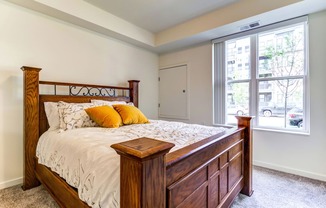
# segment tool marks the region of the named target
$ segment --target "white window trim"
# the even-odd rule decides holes
[[[225,48],[225,41],[247,36],[251,36],[251,46],[251,66],[257,68],[257,56],[258,51],[256,51],[257,39],[255,35],[258,33],[276,29],[305,22],[304,26],[305,36],[304,44],[305,46],[305,55],[304,53],[305,61],[305,74],[298,76],[291,76],[291,79],[296,78],[303,79],[304,113],[305,124],[304,129],[295,129],[277,128],[261,126],[257,126],[258,119],[254,119],[253,125],[254,129],[286,133],[309,135],[310,133],[310,97],[309,68],[308,27],[308,16],[304,16],[288,20],[239,33],[219,38],[212,40],[213,54],[213,65],[214,69],[212,70],[213,86],[213,124],[225,124],[226,118],[225,108],[226,108],[226,82],[224,78],[225,76],[225,55],[221,56],[215,55],[222,53],[224,54]],[[255,100],[250,97],[249,104],[249,111],[254,112],[258,109],[259,99],[257,85],[258,87],[258,81],[266,80],[267,81],[278,80],[281,78],[256,78],[255,70],[251,70],[251,80],[254,76],[254,81],[250,82],[249,91],[251,95],[255,94]],[[233,83],[240,83],[248,80],[238,80]],[[253,113],[250,114],[256,117],[258,112]],[[252,34],[256,38],[252,38]],[[224,70],[217,70],[221,68]]]

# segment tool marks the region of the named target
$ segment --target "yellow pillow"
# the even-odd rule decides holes
[[[125,125],[132,124],[140,124],[149,123],[149,121],[146,117],[137,107],[128,105],[113,105],[113,107],[120,115],[122,119],[123,124],[127,124]]]
[[[112,107],[105,105],[103,106],[99,106],[85,109],[86,113],[88,114],[91,119],[99,125],[103,127],[112,128],[117,128],[120,126],[122,126],[122,121],[120,116],[117,111],[115,111]]]

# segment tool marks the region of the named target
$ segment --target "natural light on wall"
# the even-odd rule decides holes
[[[305,17],[264,27],[241,33],[220,39],[213,40],[214,48],[214,113],[215,123],[220,122],[228,124],[233,124],[236,122],[235,115],[251,115],[256,116],[254,127],[264,129],[303,132],[309,132],[309,101],[308,90],[309,84],[307,62],[307,18]]]

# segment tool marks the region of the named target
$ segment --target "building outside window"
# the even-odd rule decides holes
[[[214,115],[215,123],[221,122],[228,124],[232,124],[236,123],[235,114],[241,115],[246,114],[256,116],[254,123],[254,128],[274,129],[290,131],[296,131],[309,132],[309,108],[307,54],[307,41],[306,18],[297,19],[273,25],[266,28],[261,28],[241,34],[234,35],[226,38],[214,40],[214,99]]]

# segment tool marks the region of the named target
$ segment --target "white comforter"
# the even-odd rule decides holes
[[[146,136],[146,137],[158,139],[174,143],[176,145],[172,151],[200,140],[221,132],[226,130],[223,128],[202,126],[200,125],[191,125],[182,123],[152,120],[149,124],[132,125],[124,126],[115,129],[103,128],[82,128],[65,131],[47,131],[41,137],[38,144],[36,154],[40,163],[49,167],[55,172],[65,179],[70,185],[78,189],[79,197],[89,205],[93,207],[112,208],[119,207],[120,198],[119,193],[120,188],[119,175],[120,160],[118,154],[109,146],[115,143]]]

